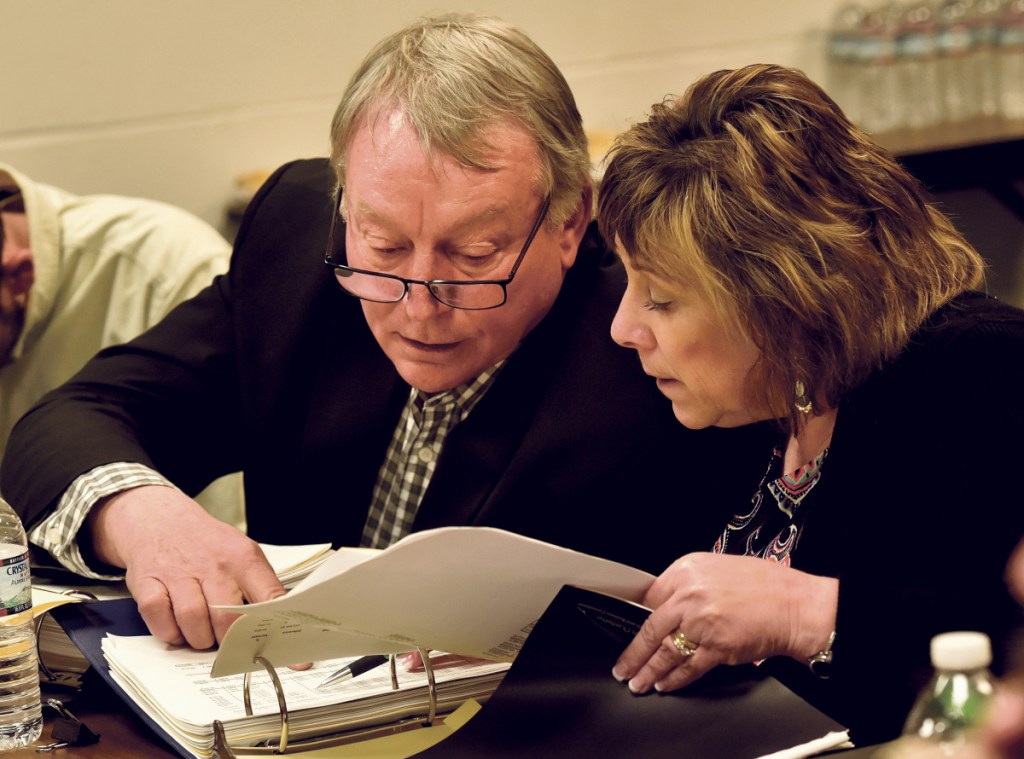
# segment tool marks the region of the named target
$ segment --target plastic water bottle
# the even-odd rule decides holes
[[[999,33],[998,46],[998,72],[1001,97],[1001,112],[1004,117],[1012,119],[1024,119],[1024,0],[1008,0],[1004,7]]]
[[[30,571],[26,535],[18,516],[4,500],[0,498],[0,750],[8,750],[25,746],[37,740],[41,733],[42,723],[37,650],[33,624]]]
[[[939,63],[942,97],[947,121],[954,122],[966,120],[980,113],[978,61],[976,56],[975,7],[973,0],[945,0],[938,6],[939,26],[938,38],[940,55]]]
[[[932,126],[941,123],[944,117],[942,91],[939,74],[938,36],[934,5],[928,0],[918,0],[905,6],[900,25],[897,41],[898,74],[903,110],[903,125],[912,128]]]
[[[840,106],[850,121],[858,124],[862,123],[861,99],[861,65],[860,50],[862,29],[867,12],[861,4],[854,2],[843,4],[835,14],[828,38],[828,68],[827,77],[829,93]]]
[[[1003,4],[1001,0],[977,0],[975,7],[975,22],[974,27],[976,68],[978,79],[978,108],[981,115],[990,117],[998,114],[1000,110],[1000,88],[998,76],[998,42]]]
[[[901,6],[896,2],[890,2],[869,12],[864,20],[859,48],[861,80],[861,87],[864,97],[860,105],[861,126],[868,132],[879,133],[903,127],[902,99],[897,74],[896,39],[902,13]]]
[[[954,756],[965,746],[971,731],[981,723],[994,689],[994,680],[988,668],[991,663],[991,645],[987,636],[979,632],[951,632],[935,636],[931,642],[931,660],[935,671],[931,680],[919,696],[905,723],[904,734],[908,739],[925,742],[938,748],[945,755]]]

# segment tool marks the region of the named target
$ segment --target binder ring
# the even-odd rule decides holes
[[[421,727],[430,727],[437,718],[437,684],[428,653],[425,649],[417,648],[422,658],[428,686],[428,712],[426,718],[411,717],[392,724],[371,726],[355,730],[317,738],[307,738],[289,742],[289,728],[286,701],[282,685],[271,663],[262,656],[256,656],[253,661],[263,666],[269,673],[277,696],[281,718],[281,734],[277,746],[265,744],[257,746],[236,747],[229,744],[223,723],[219,720],[213,720],[214,748],[215,755],[225,759],[255,755],[278,754],[290,754],[310,749],[350,744],[372,737],[378,737]],[[243,699],[247,717],[253,716],[251,701],[251,671],[243,676]],[[398,688],[395,658],[392,654],[391,661],[392,687]]]
[[[436,682],[434,673],[427,650],[421,648],[417,648],[422,660],[428,684],[428,715],[424,725],[429,726],[435,722],[437,707],[437,701]]]
[[[266,670],[270,676],[278,702],[281,719],[281,728],[277,751],[281,753],[286,753],[289,735],[288,712],[286,701],[280,680],[274,668],[268,660],[262,656],[258,655],[254,657],[253,662],[261,664]],[[252,672],[246,672],[243,679],[243,697],[245,710],[247,718],[253,716],[250,689]]]

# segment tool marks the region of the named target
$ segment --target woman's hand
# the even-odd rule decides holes
[[[743,664],[782,654],[805,660],[824,648],[835,626],[838,592],[838,579],[814,576],[759,558],[695,552],[679,559],[653,582],[642,602],[654,610],[612,670],[618,680],[627,680],[633,693],[673,690],[693,682],[718,664]]]

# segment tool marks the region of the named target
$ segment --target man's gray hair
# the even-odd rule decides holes
[[[366,119],[376,118],[393,109],[398,110],[418,133],[426,155],[444,154],[469,167],[489,168],[488,158],[492,148],[485,138],[488,128],[517,122],[533,137],[538,149],[541,188],[552,197],[549,221],[556,225],[566,220],[579,205],[583,187],[589,182],[589,155],[581,118],[568,84],[551,59],[521,30],[500,20],[473,14],[451,14],[423,19],[384,39],[368,54],[350,82],[337,109],[331,127],[331,161],[342,188],[344,184],[347,152],[353,135]]]

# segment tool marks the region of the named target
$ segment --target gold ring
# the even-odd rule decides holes
[[[690,641],[682,630],[678,630],[671,635],[671,640],[676,649],[684,659],[694,655],[698,649],[698,644]]]

